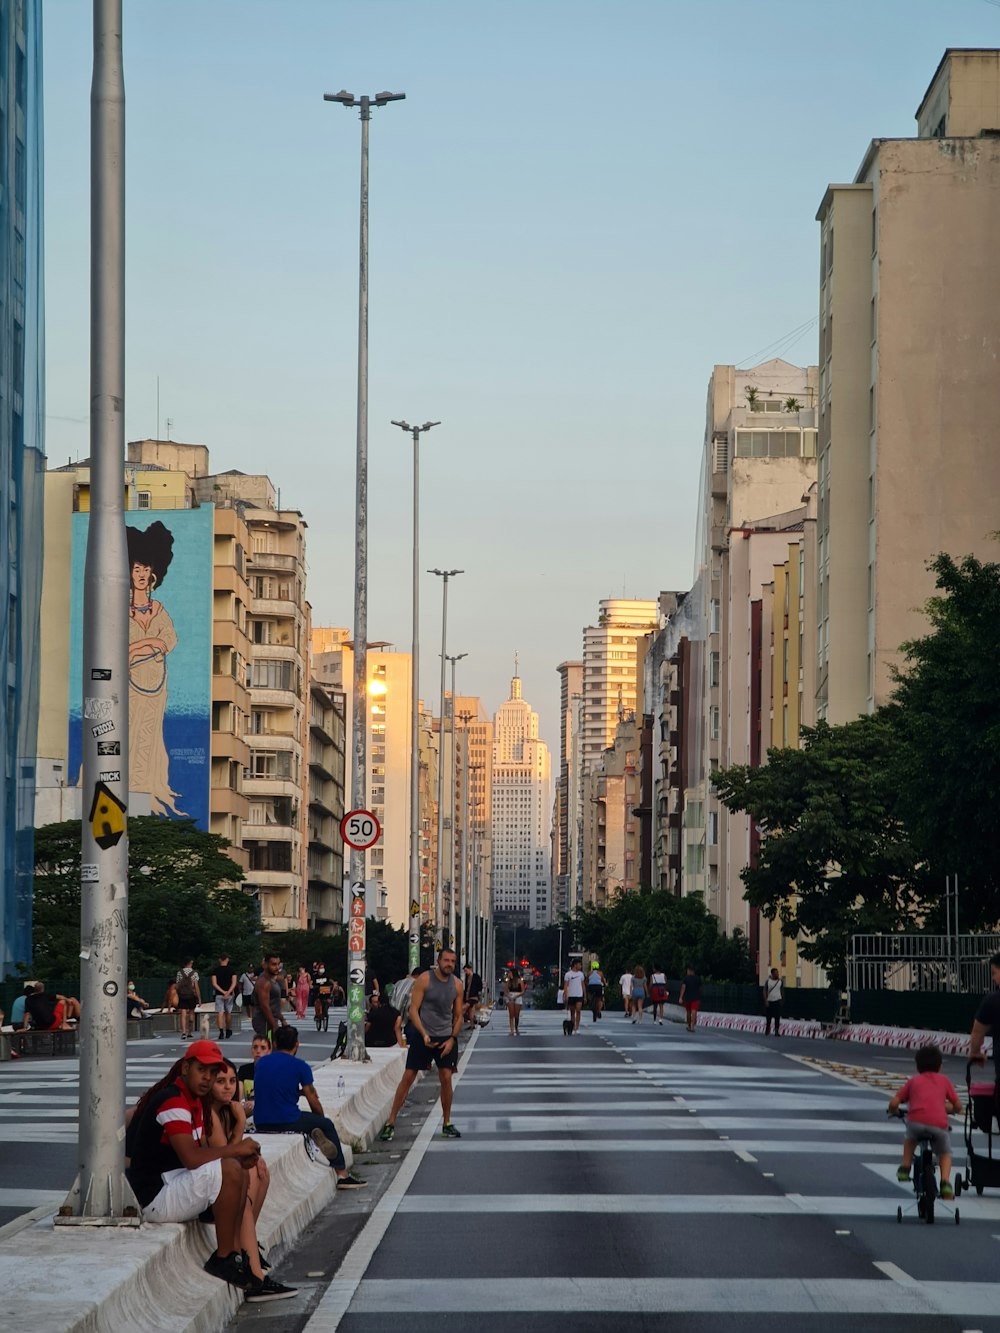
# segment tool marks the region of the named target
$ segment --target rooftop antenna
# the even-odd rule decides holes
[[[156,433],[155,438],[159,441],[160,435],[160,378],[157,374],[156,381]]]
[[[173,426],[173,418],[167,417],[165,422],[166,426],[166,437],[167,441],[171,441],[171,433]]]

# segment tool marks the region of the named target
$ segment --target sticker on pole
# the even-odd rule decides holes
[[[381,828],[378,820],[371,812],[364,810],[354,810],[345,814],[340,824],[340,833],[345,844],[355,850],[365,850],[373,846],[381,835]]]

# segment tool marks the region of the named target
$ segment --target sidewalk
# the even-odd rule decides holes
[[[118,1333],[119,1329],[155,1333],[212,1333],[225,1326],[242,1302],[238,1292],[203,1273],[202,1265],[214,1247],[214,1229],[198,1223],[127,1228],[53,1228],[52,1214],[9,1226],[0,1240],[0,1288],[4,1293],[4,1327],[39,1333]],[[333,1170],[310,1159],[300,1134],[261,1136],[262,1150],[271,1172],[271,1185],[258,1226],[259,1238],[275,1259],[288,1250],[311,1219],[336,1200]],[[329,1062],[315,1066],[315,1082],[322,1104],[338,1127],[349,1166],[353,1151],[369,1147],[388,1113],[406,1054],[398,1048],[370,1051],[370,1063]],[[341,1075],[345,1081],[344,1095],[338,1100],[337,1082]]]

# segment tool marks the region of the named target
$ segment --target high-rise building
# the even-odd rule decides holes
[[[830,185],[817,212],[821,235],[817,653],[817,712],[831,722],[847,721],[887,701],[901,644],[927,632],[922,606],[935,590],[927,563],[937,552],[995,560],[1000,458],[996,437],[997,347],[1000,343],[1000,277],[995,260],[1000,224],[1000,51],[996,50],[947,50],[917,111],[917,138],[872,140],[852,184]]]
[[[508,700],[498,709],[494,723],[492,790],[492,817],[493,853],[492,872],[494,912],[498,919],[535,928],[549,924],[551,908],[551,885],[549,841],[550,795],[550,760],[547,746],[538,737],[538,716],[521,696],[521,680],[515,673]]]
[[[0,215],[0,546],[5,554],[0,564],[0,660],[2,664],[4,705],[0,717],[0,974],[7,976],[18,962],[30,962],[35,765],[37,721],[44,467],[44,313],[43,304],[41,0],[0,0]]]
[[[343,918],[344,847],[340,834],[340,826],[345,810],[346,732],[346,701],[342,691],[325,685],[314,679],[310,686],[309,712],[307,869],[308,873],[308,925],[324,933],[333,933],[341,928]]]
[[[573,879],[570,855],[571,839],[571,823],[575,815],[576,801],[574,792],[571,798],[570,781],[571,759],[574,739],[573,724],[573,700],[581,696],[583,683],[583,661],[563,661],[557,668],[560,679],[560,764],[554,809],[553,865],[552,870],[553,896],[552,910],[553,920],[560,920],[564,914],[575,906],[575,896],[571,890]]]
[[[366,877],[375,880],[380,890],[378,902],[384,905],[388,919],[397,927],[409,923],[410,794],[411,678],[411,654],[392,651],[391,643],[369,641],[367,653],[368,693],[366,702],[368,731],[367,750],[367,806],[381,823],[381,833],[377,842],[366,853]],[[316,627],[312,637],[314,678],[340,689],[345,694],[347,737],[352,737],[354,697],[354,652],[349,630],[338,627]],[[351,744],[348,738],[345,801],[351,802]]]
[[[640,678],[637,674],[637,641],[658,625],[658,602],[635,599],[606,599],[599,602],[598,624],[583,629],[583,670],[582,767],[584,772],[591,771],[607,748],[613,745],[617,724],[635,711]]]

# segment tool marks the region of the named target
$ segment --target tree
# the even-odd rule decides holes
[[[712,782],[729,811],[745,811],[756,821],[761,835],[756,865],[743,868],[744,897],[768,919],[780,919],[783,935],[798,939],[801,954],[828,969],[835,984],[844,984],[847,942],[851,934],[899,931],[922,915],[932,897],[925,875],[918,867],[914,847],[900,814],[897,784],[897,730],[883,713],[834,727],[823,723],[802,730],[802,749],[770,749],[764,767],[734,766],[715,775]]]
[[[939,593],[925,605],[932,632],[904,645],[905,665],[897,674],[892,704],[887,710],[896,741],[894,770],[901,812],[910,830],[916,854],[925,864],[938,894],[943,891],[944,876],[958,872],[961,885],[961,929],[995,928],[1000,916],[1000,873],[996,852],[1000,844],[1000,701],[996,665],[1000,657],[1000,565],[967,557],[959,563],[942,553],[931,564]],[[944,929],[944,908],[939,903],[929,923],[935,929]]]
[[[205,967],[225,952],[240,963],[260,955],[260,936],[255,902],[237,888],[244,872],[226,852],[227,840],[196,828],[192,820],[170,820],[149,816],[129,819],[129,970],[137,974],[171,973],[189,956]],[[36,829],[33,917],[34,970],[53,976],[71,978],[79,975],[81,823],[69,821]]]
[[[646,968],[661,967],[669,977],[680,977],[690,963],[707,979],[718,981],[754,981],[754,974],[745,937],[737,930],[731,938],[720,933],[717,919],[706,907],[699,894],[681,898],[662,892],[647,891],[636,893],[618,893],[607,906],[584,905],[571,920],[578,943],[598,956],[607,979],[614,982],[623,971],[631,972],[638,963]]]

